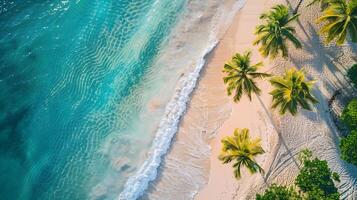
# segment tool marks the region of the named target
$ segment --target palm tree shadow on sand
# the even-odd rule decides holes
[[[279,139],[279,142],[277,148],[278,150],[282,144],[283,148],[284,147],[287,152],[289,156],[289,158],[291,158],[295,166],[299,169],[300,169],[300,166],[293,153],[283,137],[282,136],[281,130],[278,128],[277,124],[272,115],[270,109],[268,109],[262,100],[258,95],[256,95],[265,113],[273,127],[275,131],[278,135]],[[270,167],[264,175],[263,177],[264,179],[265,184],[268,184],[268,180],[273,171],[272,166],[270,166]],[[272,163],[273,163],[276,161],[274,160]],[[276,159],[277,157],[273,158]]]
[[[304,55],[312,55],[308,57],[299,57],[299,53],[294,54],[290,54],[289,59],[294,66],[301,69],[305,66],[310,66],[316,73],[314,78],[311,74],[307,74],[309,79],[317,78],[328,73],[332,78],[321,79],[320,83],[322,88],[323,87],[332,93],[341,89],[342,95],[353,96],[357,96],[357,91],[351,84],[346,75],[346,72],[350,66],[340,61],[342,58],[350,56],[356,63],[357,59],[356,53],[357,51],[357,46],[349,41],[347,41],[345,46],[325,45],[317,31],[316,26],[309,22],[303,25],[299,19],[297,22],[298,26],[306,38],[302,43],[304,47],[299,51],[304,51]],[[316,109],[314,113],[306,111],[300,113],[305,117],[314,120],[319,120],[326,125],[331,132],[331,140],[334,144],[338,155],[339,149],[339,143],[340,135],[338,130],[334,124],[332,117],[329,112],[329,108],[328,101],[331,97],[323,93],[319,88],[315,88],[313,92],[320,102],[316,107]],[[344,174],[347,174],[355,179],[357,175],[356,172],[356,167],[341,160],[341,164],[343,167]],[[345,54],[344,48],[349,48],[353,56]],[[286,2],[291,5],[288,0]],[[314,119],[310,118],[313,116]]]

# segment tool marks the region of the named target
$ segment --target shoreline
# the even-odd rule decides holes
[[[267,173],[270,166],[274,159],[279,140],[269,117],[266,112],[267,107],[270,107],[271,96],[267,94],[270,89],[270,85],[265,81],[260,81],[258,83],[262,90],[261,100],[264,105],[254,95],[251,103],[247,97],[243,96],[240,102],[233,103],[231,97],[228,97],[232,105],[232,115],[225,121],[215,137],[209,142],[211,149],[209,179],[207,184],[198,193],[194,198],[198,200],[217,199],[235,199],[233,198],[243,199],[251,192],[251,188],[255,187],[265,182],[264,178],[259,174],[249,175],[245,169],[242,170],[242,178],[238,181],[234,178],[233,173],[232,164],[223,165],[217,158],[221,149],[221,138],[232,134],[235,128],[249,128],[252,139],[259,136],[262,140],[262,145],[266,153],[262,156],[257,157],[257,160]],[[222,39],[212,59],[208,64],[207,68],[218,66],[221,70],[225,62],[231,58],[233,54],[237,52],[242,53],[250,49],[252,52],[252,64],[263,61],[264,65],[260,71],[267,71],[272,70],[273,66],[270,60],[261,58],[257,46],[252,45],[255,38],[254,31],[256,26],[260,22],[259,15],[280,2],[268,0],[263,1],[255,0],[249,0],[246,4],[237,14],[234,20],[226,34]],[[221,80],[220,84],[225,87],[222,80],[224,75],[222,72],[216,78]],[[225,91],[219,95],[227,95]],[[244,117],[240,116],[244,112]]]
[[[222,33],[229,25],[236,12],[244,4],[245,0],[230,0],[223,4],[217,1],[213,1],[205,7],[198,5],[201,2],[189,3],[188,10],[195,10],[198,12],[184,12],[175,29],[181,31],[180,37],[176,35],[178,32],[173,31],[173,34],[169,37],[173,40],[168,40],[168,45],[173,44],[175,54],[183,59],[189,57],[188,51],[197,50],[193,55],[198,55],[196,60],[187,59],[186,63],[178,61],[183,66],[187,69],[180,76],[173,95],[165,107],[165,115],[161,120],[146,158],[144,162],[134,174],[129,177],[124,186],[124,190],[119,194],[119,199],[130,199],[145,198],[149,192],[145,193],[145,191],[150,191],[152,186],[160,179],[161,167],[165,161],[167,153],[171,151],[171,145],[176,136],[182,118],[189,105],[189,102],[200,77],[201,71],[205,66],[205,60],[217,45],[219,37]],[[182,40],[171,43],[173,41],[178,40],[178,38],[183,38]],[[195,41],[186,41],[185,38],[188,38]],[[197,43],[202,46],[197,47]],[[203,36],[206,32],[210,33]],[[190,29],[194,30],[188,31]]]
[[[331,169],[342,174],[339,188],[342,194],[350,199],[357,191],[357,186],[353,184],[356,180],[357,175],[353,167],[347,165],[340,160],[338,154],[337,139],[334,135],[336,130],[329,124],[329,115],[323,112],[326,107],[324,102],[331,92],[325,87],[344,86],[333,75],[337,76],[330,68],[325,73],[326,58],[319,58],[314,55],[324,55],[326,49],[332,50],[331,56],[345,50],[332,46],[333,50],[321,44],[319,36],[313,31],[308,34],[304,28],[310,25],[316,30],[316,25],[311,25],[318,14],[315,10],[319,6],[313,6],[301,10],[301,20],[294,24],[298,38],[302,40],[303,48],[299,49],[290,48],[289,58],[285,60],[280,58],[273,60],[263,59],[258,51],[258,47],[251,44],[255,38],[254,32],[256,25],[260,23],[259,16],[275,5],[280,3],[294,8],[297,1],[293,1],[292,6],[289,0],[281,0],[277,1],[269,0],[249,0],[236,14],[233,21],[214,49],[204,57],[206,61],[185,113],[180,120],[178,131],[174,137],[169,150],[162,162],[157,179],[149,186],[149,190],[142,199],[194,199],[205,200],[228,199],[254,199],[256,192],[261,192],[272,183],[287,185],[293,183],[299,167],[295,157],[301,149],[308,148],[314,151],[315,155],[325,158],[329,163]],[[322,91],[317,95],[321,104],[311,112],[302,110],[297,117],[285,116],[278,116],[276,112],[270,110],[271,97],[268,93],[271,89],[268,81],[259,81],[258,85],[263,90],[259,100],[254,95],[251,103],[244,95],[240,103],[233,103],[230,97],[226,94],[222,70],[224,64],[236,52],[242,53],[248,49],[252,50],[252,63],[263,61],[264,66],[260,71],[281,74],[284,70],[295,66],[299,68],[303,67],[307,69],[307,77],[318,79],[315,90]],[[233,175],[232,164],[223,165],[217,158],[221,148],[221,138],[232,134],[235,128],[249,128],[252,139],[259,136],[262,140],[262,145],[266,153],[256,158],[265,171],[265,175],[258,174],[250,175],[246,169],[242,169],[242,179],[236,180]],[[342,59],[343,63],[350,63],[352,58],[338,57]],[[347,55],[351,54],[351,50],[347,50]],[[192,192],[187,196],[187,190]],[[313,129],[317,133],[310,133]],[[320,42],[317,46],[314,41]],[[326,79],[320,75],[326,75]],[[321,139],[320,135],[326,136]]]
[[[226,3],[224,7],[229,13],[220,11],[216,13],[214,19],[209,19],[214,27],[213,32],[217,42],[214,48],[203,57],[204,63],[194,90],[190,96],[190,100],[187,104],[187,110],[181,117],[177,132],[174,137],[171,143],[172,145],[163,159],[162,163],[159,168],[157,178],[150,185],[147,191],[141,199],[184,199],[182,198],[192,199],[202,185],[206,183],[208,173],[204,167],[208,165],[209,153],[209,147],[208,142],[212,136],[210,133],[217,129],[220,125],[228,116],[220,116],[220,118],[211,122],[209,118],[213,114],[212,109],[206,109],[214,107],[221,111],[227,109],[223,115],[229,114],[228,108],[224,102],[228,102],[227,97],[223,94],[220,99],[213,95],[214,91],[224,90],[224,87],[216,87],[217,83],[206,79],[202,80],[202,76],[207,73],[206,67],[219,43],[220,39],[226,32],[236,14],[245,5],[246,0],[232,1],[231,4]],[[199,89],[198,87],[202,82],[206,82],[204,88]],[[202,20],[206,20],[205,16],[201,16]],[[193,180],[189,180],[193,176],[197,177]],[[175,178],[175,183],[171,180]],[[207,88],[210,92],[206,92]],[[205,120],[197,120],[201,118]]]

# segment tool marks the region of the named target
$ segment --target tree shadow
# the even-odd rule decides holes
[[[299,58],[295,55],[291,55],[290,60],[296,67],[301,69],[305,66],[313,66],[313,69],[320,73],[330,72],[331,75],[333,75],[336,81],[334,82],[328,80],[324,83],[330,91],[334,91],[342,87],[345,87],[347,82],[348,84],[349,82],[348,78],[344,75],[346,74],[346,69],[342,63],[338,62],[338,58],[344,56],[342,52],[343,52],[341,48],[337,46],[329,46],[327,50],[324,43],[321,40],[317,32],[313,26],[309,22],[307,26],[310,37],[309,36],[307,41],[303,41],[303,51],[311,56],[311,58]],[[307,32],[302,24],[301,28],[307,35]],[[335,51],[337,47],[338,51]],[[352,86],[350,84],[350,89]]]
[[[323,101],[318,104],[315,112],[318,118],[321,122],[326,125],[328,129],[327,131],[330,132],[329,136],[332,139],[328,141],[333,143],[333,145],[330,149],[330,151],[335,151],[337,156],[336,158],[332,158],[329,163],[335,165],[341,165],[343,170],[343,171],[340,172],[345,176],[353,177],[356,181],[357,173],[357,167],[354,165],[346,162],[339,157],[341,151],[339,146],[340,136],[341,135],[333,120],[333,116],[331,114],[328,109],[329,107],[327,101]],[[324,98],[324,96],[321,91],[316,89],[315,93],[318,99],[320,99]],[[306,116],[308,112],[301,112]],[[336,162],[335,159],[339,160],[341,162]],[[351,95],[356,95],[356,93],[355,93]]]
[[[347,45],[351,50],[352,51],[354,56],[353,55],[353,59],[357,64],[357,46],[355,42],[354,44],[351,40],[347,40]]]
[[[344,72],[346,72],[347,68],[345,68],[343,63],[339,62],[339,58],[343,56],[343,50],[339,47],[334,45],[327,47],[332,49],[328,50],[325,45],[321,40],[317,32],[312,24],[308,22],[307,24],[308,32],[305,28],[300,22],[299,25],[300,27],[307,36],[308,40],[303,42],[303,47],[304,51],[312,56],[311,58],[307,58],[303,59],[299,58],[295,58],[293,54],[290,59],[296,67],[301,69],[304,65],[312,66],[315,71],[322,73],[325,71],[329,72],[335,77],[335,83],[329,79],[324,79],[322,83],[331,91],[335,91],[343,88],[343,92],[352,94],[356,91],[346,76]],[[328,112],[328,107],[326,103],[329,98],[322,94],[321,90],[314,89],[314,92],[320,100],[327,100],[322,102],[318,105],[318,109],[325,112]],[[308,78],[313,78],[310,74]],[[335,51],[337,47],[338,51]],[[326,123],[329,125],[331,123]]]
[[[341,89],[342,95],[352,96],[356,96],[356,89],[355,89],[346,75],[346,72],[350,66],[348,66],[339,60],[344,57],[349,56],[345,54],[344,48],[350,48],[354,55],[356,55],[357,46],[354,44],[348,41],[346,46],[342,46],[330,45],[326,46],[319,35],[314,25],[308,22],[303,25],[299,20],[298,22],[299,27],[305,35],[307,39],[303,43],[303,50],[306,54],[311,55],[311,57],[305,58],[298,57],[294,54],[290,57],[291,62],[298,68],[302,68],[306,65],[311,67],[318,72],[317,76],[323,75],[324,73],[328,73],[334,78],[322,78],[320,83],[321,87],[314,89],[313,92],[320,102],[316,107],[316,118],[325,124],[330,132],[331,141],[334,145],[333,150],[338,152],[335,154],[339,156],[339,141],[340,135],[338,130],[333,121],[333,119],[329,111],[328,101],[333,97],[326,96],[319,88],[324,87],[328,90],[330,94]],[[356,171],[356,167],[343,161],[342,160],[341,164],[346,172],[353,177],[355,177]],[[311,117],[310,112],[301,112],[301,114],[308,118]],[[356,62],[357,58],[352,57]],[[309,78],[314,78],[310,75],[308,75]]]
[[[293,12],[294,11],[294,7],[290,1],[289,0],[285,0],[285,1],[288,6],[290,10],[290,12]]]
[[[268,109],[265,105],[263,101],[261,100],[260,96],[256,95],[259,101],[262,106],[264,111],[268,117],[268,118],[270,122],[274,128],[275,132],[278,134],[279,140],[280,141],[277,148],[280,148],[281,145],[285,148],[289,156],[297,168],[300,169],[300,166],[290,148],[283,137],[281,132],[271,114]],[[272,165],[271,165],[267,173],[266,172],[263,178],[266,184],[269,177],[272,173]],[[273,162],[274,163],[277,157],[275,157]]]

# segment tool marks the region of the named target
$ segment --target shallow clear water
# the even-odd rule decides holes
[[[86,0],[8,1],[0,1],[0,174],[0,191],[1,199],[98,199],[105,198],[112,199],[118,196],[126,180],[145,159],[145,152],[149,147],[157,125],[163,113],[162,107],[169,98],[180,74],[174,73],[166,91],[157,103],[152,103],[155,110],[148,106],[160,80],[160,66],[153,67],[153,63],[182,10],[185,0]]]

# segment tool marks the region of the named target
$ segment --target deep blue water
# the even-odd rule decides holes
[[[23,199],[114,199],[120,192],[126,180],[142,161],[139,153],[149,147],[150,141],[141,143],[132,138],[150,138],[140,131],[136,132],[137,118],[143,110],[145,87],[134,93],[135,88],[142,84],[143,77],[149,72],[158,53],[175,24],[184,5],[185,0],[61,0],[0,0],[0,186],[0,199],[8,200]],[[125,161],[116,161],[118,168],[113,167],[113,154]],[[138,134],[137,137],[129,134]]]

